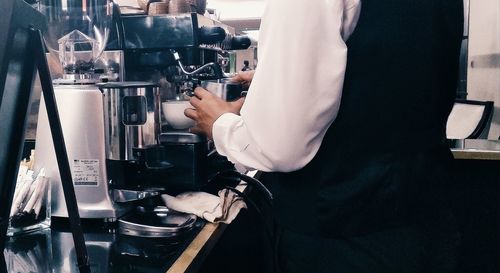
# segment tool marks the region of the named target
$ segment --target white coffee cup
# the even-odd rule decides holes
[[[172,128],[177,129],[186,129],[195,126],[195,121],[189,118],[184,115],[184,109],[192,107],[188,100],[172,100],[168,101],[162,103],[162,109],[163,115],[166,121]]]

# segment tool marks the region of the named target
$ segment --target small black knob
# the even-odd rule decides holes
[[[226,36],[226,33],[224,29],[220,27],[210,27],[204,26],[200,28],[198,32],[199,44],[215,44],[224,40]]]
[[[240,36],[234,36],[231,41],[231,50],[242,50],[247,49],[250,47],[251,43],[251,39],[247,36],[242,35]]]

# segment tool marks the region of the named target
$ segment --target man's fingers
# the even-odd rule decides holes
[[[195,109],[191,108],[186,108],[184,111],[184,115],[194,120],[197,120],[198,118],[198,114]]]
[[[244,103],[245,99],[244,97],[243,97],[239,99],[230,103],[231,105],[232,111],[236,114],[240,114],[240,111]]]
[[[241,83],[245,81],[241,75],[240,74],[236,74],[234,77],[230,78],[230,82],[235,83]]]
[[[199,108],[201,102],[199,98],[195,96],[192,96],[190,99],[190,104],[195,108]]]
[[[246,71],[240,72],[235,76],[230,79],[231,82],[241,83],[243,84],[251,82],[253,78],[254,74],[255,71],[253,70],[251,71]]]
[[[242,97],[237,100],[230,103],[233,105],[233,106],[241,108],[243,106],[245,99],[245,97]]]
[[[203,99],[205,97],[210,96],[213,94],[201,87],[197,87],[194,92],[195,96],[200,99]]]
[[[192,127],[189,130],[190,133],[197,134],[204,134],[204,132],[200,127],[196,126]]]
[[[198,125],[195,126],[190,128],[189,131],[191,133],[196,134],[205,135],[210,139],[212,139],[213,138],[211,130],[205,130]]]

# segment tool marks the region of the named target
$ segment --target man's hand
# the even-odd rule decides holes
[[[195,95],[190,99],[190,103],[195,108],[189,108],[184,111],[184,115],[196,121],[196,125],[189,130],[193,133],[199,134],[201,133],[206,135],[210,138],[212,138],[212,128],[215,121],[224,113],[233,113],[239,115],[242,106],[244,102],[244,98],[240,98],[239,100],[232,102],[227,102],[208,91],[200,87],[195,89]]]
[[[243,89],[248,90],[249,87],[253,78],[255,71],[253,70],[249,71],[244,71],[240,72],[235,76],[232,79],[231,77],[231,82],[239,83],[242,84],[243,88]]]

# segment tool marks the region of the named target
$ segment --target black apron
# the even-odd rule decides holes
[[[442,272],[452,268],[457,240],[451,212],[448,208],[446,194],[450,164],[452,156],[445,142],[446,121],[454,101],[457,80],[459,53],[463,27],[463,0],[363,0],[360,17],[356,29],[347,42],[348,58],[341,104],[338,117],[328,130],[320,148],[313,160],[301,170],[288,173],[265,173],[261,179],[269,184],[274,194],[274,215],[278,230],[278,260],[286,272],[431,272],[430,268]]]

